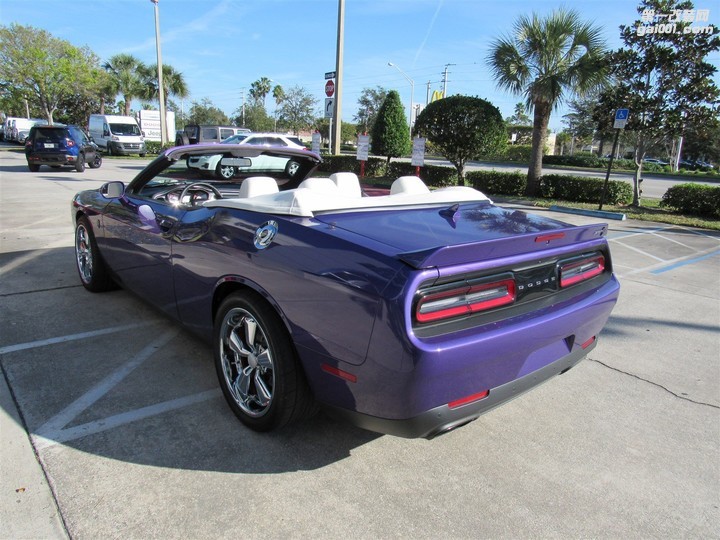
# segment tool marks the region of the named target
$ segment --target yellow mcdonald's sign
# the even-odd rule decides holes
[[[435,90],[434,92],[433,90],[432,96],[430,102],[433,102],[444,98],[445,97],[441,91]]]

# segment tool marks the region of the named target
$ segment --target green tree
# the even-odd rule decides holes
[[[172,66],[164,63],[162,67],[164,102],[165,107],[167,111],[168,100],[173,96],[177,98],[185,98],[189,96],[189,91],[186,82],[182,73],[178,71]],[[157,73],[158,74],[157,63],[149,66],[144,67],[140,70],[144,88],[141,97],[146,100],[158,100],[159,98]]]
[[[601,37],[601,28],[582,21],[576,12],[561,9],[544,18],[534,15],[521,17],[516,21],[512,36],[499,38],[492,43],[488,62],[499,87],[526,98],[526,106],[533,109],[533,126],[532,149],[526,194],[533,197],[539,193],[539,183],[542,172],[542,158],[547,138],[547,129],[551,112],[570,94],[583,94],[606,81],[605,46]]]
[[[674,21],[676,32],[658,33],[652,31],[658,23],[667,24],[666,16],[694,9],[693,2],[672,0],[643,0],[636,9],[641,18],[628,25],[619,26],[624,47],[613,53],[611,62],[615,84],[603,93],[604,109],[609,112],[617,108],[630,108],[630,117],[625,129],[634,146],[635,172],[634,176],[633,205],[640,206],[640,183],[643,161],[649,151],[670,138],[677,138],[684,133],[686,126],[708,124],[720,115],[720,90],[712,79],[717,69],[706,61],[707,56],[720,49],[720,38],[717,26],[709,25],[713,32],[692,32],[691,22]]]
[[[278,110],[283,101],[287,98],[283,88],[279,85],[276,85],[273,89],[273,97],[275,101],[274,126],[274,131],[277,131],[277,126]]]
[[[62,100],[76,93],[78,89],[94,87],[99,65],[99,59],[87,48],[78,48],[66,41],[54,37],[46,31],[29,26],[14,24],[0,27],[0,87],[5,88],[10,85],[15,87],[14,95],[21,96],[38,108],[49,123],[53,123],[53,116]]]
[[[372,129],[379,110],[386,98],[388,93],[387,89],[377,85],[374,89],[370,88],[364,88],[358,100],[358,111],[353,118],[358,124],[358,129],[360,132],[369,133]]]
[[[124,115],[130,115],[131,103],[133,99],[142,97],[144,93],[144,84],[142,76],[146,69],[145,65],[133,55],[122,53],[111,57],[102,67],[111,75],[112,85],[116,95],[119,93],[123,96],[124,104]]]
[[[509,117],[505,119],[506,123],[516,126],[528,126],[533,124],[530,118],[526,113],[526,107],[524,103],[520,102],[515,105],[514,112],[513,116]]]
[[[307,90],[299,86],[295,86],[288,91],[285,98],[280,107],[279,118],[283,125],[297,134],[302,130],[310,129],[314,124],[315,120],[314,111],[317,104],[317,99],[312,96]]]
[[[237,115],[235,119],[236,124],[250,129],[257,132],[263,132],[272,131],[275,122],[274,118],[270,117],[262,104],[262,103],[251,102],[245,105],[245,115],[244,113],[245,120],[244,125],[242,119],[242,110],[240,109],[236,110],[234,114]]]
[[[435,101],[427,105],[418,117],[415,126],[415,133],[424,137],[448,159],[456,167],[460,186],[465,184],[465,165],[467,161],[482,155],[500,153],[507,143],[506,127],[499,109],[486,100],[476,97],[457,95]]]
[[[228,125],[230,121],[223,111],[214,105],[209,98],[204,98],[199,102],[192,101],[187,122],[191,124]]]
[[[380,108],[371,130],[371,149],[374,154],[387,156],[388,165],[392,157],[399,157],[409,153],[411,148],[410,138],[408,123],[398,91],[390,90]]]
[[[566,126],[566,133],[570,136],[571,156],[574,152],[576,143],[582,145],[588,142],[592,143],[593,138],[596,130],[597,124],[593,117],[593,113],[598,100],[598,93],[591,93],[584,97],[580,97],[570,100],[569,105],[569,112],[563,116],[563,122]]]
[[[260,79],[252,83],[249,92],[250,96],[255,103],[258,103],[265,107],[265,99],[271,89],[272,82],[269,78],[265,77],[261,77]]]

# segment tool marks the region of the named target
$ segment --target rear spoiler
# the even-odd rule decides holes
[[[608,224],[593,224],[582,226],[576,226],[529,233],[464,244],[438,247],[417,251],[398,254],[398,258],[415,269],[421,269],[471,263],[543,251],[575,244],[580,244],[598,240],[607,236]]]

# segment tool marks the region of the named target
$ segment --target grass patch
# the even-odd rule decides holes
[[[629,205],[603,205],[603,211],[624,213],[628,219],[632,219],[691,227],[695,227],[713,230],[720,230],[720,220],[675,213],[661,206],[659,199],[643,199],[642,206],[636,207]],[[553,205],[557,205],[590,210],[598,210],[598,204],[572,202],[544,199],[534,199],[527,201],[534,206],[548,208]]]

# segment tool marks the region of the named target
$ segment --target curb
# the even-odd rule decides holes
[[[559,212],[605,218],[603,219],[626,220],[626,215],[622,213],[594,210],[587,210],[554,205],[549,208],[549,210]]]

